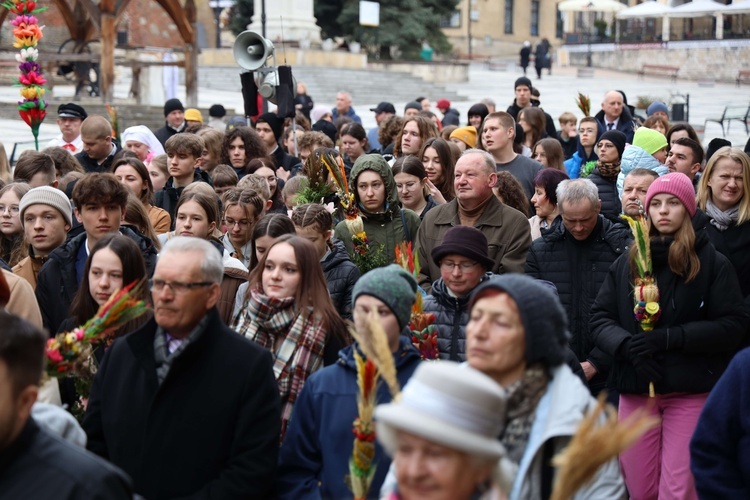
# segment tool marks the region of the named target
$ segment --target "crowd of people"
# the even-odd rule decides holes
[[[352,498],[353,481],[368,477],[368,498],[547,499],[561,478],[551,459],[565,449],[603,392],[622,418],[646,412],[659,421],[629,448],[599,465],[574,498],[750,498],[750,461],[743,447],[750,434],[744,402],[750,332],[750,142],[742,149],[716,137],[704,148],[689,123],[670,123],[667,104],[654,102],[640,118],[620,91],[606,92],[594,117],[565,112],[556,120],[544,111],[530,78],[521,76],[506,112],[489,99],[473,105],[464,120],[446,99],[416,98],[400,114],[389,101],[372,108],[378,126],[365,131],[348,92],[338,92],[334,109],[316,106],[300,82],[294,119],[267,112],[253,118],[228,118],[222,105],[211,106],[209,119],[173,98],[164,103],[164,126],[156,130],[134,124],[115,138],[109,121],[72,102],[58,106],[59,135],[40,151],[24,151],[13,170],[0,160],[0,498]],[[73,376],[41,380],[47,340],[87,322],[120,288],[147,281],[136,295],[150,306],[148,313],[118,328],[110,342],[94,346],[89,363],[96,367],[92,385],[85,389]],[[386,382],[375,386],[375,442],[370,441],[371,476],[354,467],[353,444],[363,415],[361,362],[374,339],[373,321],[382,330],[384,350],[400,395]],[[413,308],[431,315],[438,361],[432,361],[413,339]],[[413,252],[416,269],[394,265],[407,243]],[[536,48],[538,79],[549,58],[549,45]],[[530,46],[521,55],[528,66]]]

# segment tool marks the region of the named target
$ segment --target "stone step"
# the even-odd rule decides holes
[[[451,100],[462,100],[461,96],[456,92],[447,90],[444,86],[431,83],[406,73],[300,66],[293,68],[293,73],[297,81],[305,82],[310,96],[317,101],[331,103],[335,102],[335,95],[340,90],[346,90],[351,93],[356,107],[356,103],[370,104],[385,100],[398,103],[413,100],[421,94],[433,100],[444,98]],[[241,70],[237,67],[200,67],[198,76],[201,87],[229,91],[240,91],[241,87],[239,74]]]

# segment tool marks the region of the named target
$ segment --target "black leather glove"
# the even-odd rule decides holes
[[[635,355],[641,356],[646,355],[652,355],[667,351],[682,349],[684,342],[684,333],[681,327],[670,327],[636,334],[630,344],[630,351]]]

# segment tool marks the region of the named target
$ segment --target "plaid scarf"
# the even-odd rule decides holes
[[[279,387],[282,405],[282,440],[296,400],[309,376],[322,366],[326,337],[326,333],[319,321],[315,317],[312,308],[301,311],[296,310],[294,297],[279,299],[269,297],[263,294],[259,284],[252,288],[249,298],[235,321],[235,331],[271,351],[275,359],[273,368],[275,377]]]

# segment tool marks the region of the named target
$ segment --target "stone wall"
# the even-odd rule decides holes
[[[734,83],[739,70],[750,70],[750,40],[714,40],[712,41],[683,41],[649,44],[603,44],[591,46],[593,66],[630,72],[638,72],[644,64],[660,64],[680,67],[678,79],[729,81]],[[568,63],[574,66],[585,66],[588,47],[584,45],[563,47],[559,50],[567,52]]]

